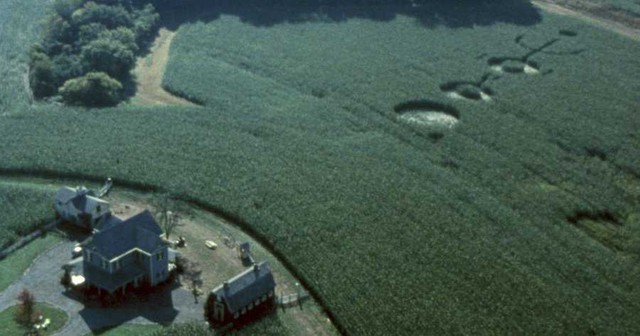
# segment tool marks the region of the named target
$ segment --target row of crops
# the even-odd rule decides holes
[[[118,180],[163,188],[223,209],[244,222],[299,274],[343,329],[350,334],[468,333],[495,334],[604,333],[629,334],[640,329],[636,316],[640,309],[636,287],[640,196],[637,105],[640,84],[628,69],[638,68],[640,47],[624,39],[565,18],[546,16],[536,26],[499,24],[471,29],[428,28],[403,15],[391,21],[356,19],[337,22],[312,21],[257,27],[232,15],[224,15],[183,25],[176,36],[164,83],[167,88],[203,102],[205,107],[136,108],[127,106],[103,110],[79,110],[48,106],[15,109],[0,122],[2,168],[114,177]],[[559,38],[550,51],[532,57],[542,72],[536,76],[504,74],[488,83],[495,94],[489,102],[449,98],[439,87],[449,81],[474,81],[486,74],[490,57],[520,56],[528,51],[515,41],[520,34],[528,45],[538,46]],[[459,122],[455,129],[432,129],[399,123],[393,107],[416,98],[449,105],[459,111]],[[575,36],[559,35],[560,29],[575,32]],[[572,50],[585,50],[581,53],[557,55]]]
[[[30,93],[26,88],[28,84],[27,66],[28,60],[28,47],[38,39],[39,25],[35,24],[33,18],[42,18],[45,12],[50,5],[46,2],[28,2],[16,0],[9,0],[0,2],[0,49],[0,75],[2,79],[0,86],[0,116],[14,111],[13,107],[25,109],[32,100]]]
[[[633,0],[591,0],[591,2],[621,10],[630,12],[636,16],[640,16],[640,2]]]
[[[56,189],[37,186],[24,186],[24,185],[0,181],[0,203],[2,206],[2,212],[0,212],[0,249],[5,248],[20,238],[32,232],[38,227],[54,219],[53,213],[52,202]]]

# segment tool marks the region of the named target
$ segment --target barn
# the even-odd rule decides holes
[[[230,323],[245,322],[254,318],[274,307],[275,299],[275,288],[276,284],[267,262],[262,262],[252,266],[214,289],[212,291],[208,298],[206,306],[206,317],[209,322],[214,325],[224,325]]]

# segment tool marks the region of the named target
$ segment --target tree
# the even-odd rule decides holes
[[[35,97],[38,98],[48,97],[52,95],[56,92],[57,86],[56,87],[53,71],[53,66],[51,60],[46,54],[34,50],[31,55],[29,77],[29,83]]]
[[[17,298],[18,302],[18,306],[14,316],[15,321],[20,324],[24,326],[29,327],[34,320],[35,308],[35,299],[33,295],[27,289],[23,289],[20,293]]]
[[[170,235],[176,227],[184,225],[182,220],[184,215],[187,218],[192,216],[190,208],[179,202],[174,201],[169,194],[156,194],[153,199],[152,202],[157,211],[157,217],[165,233],[167,239],[169,239]]]
[[[82,76],[85,72],[85,68],[82,63],[82,59],[77,55],[70,53],[65,52],[57,55],[53,57],[52,61],[53,65],[52,69],[54,82],[57,88],[63,85],[69,79],[78,77]]]
[[[130,49],[121,42],[113,38],[99,38],[82,47],[81,57],[86,65],[94,71],[104,72],[114,78],[124,78],[134,66],[136,59],[134,51]]]
[[[134,22],[134,26],[133,28],[139,45],[143,45],[144,41],[149,41],[153,34],[160,18],[159,14],[155,12],[155,8],[151,4],[147,4],[144,8],[137,10],[133,11]]]
[[[193,295],[197,303],[197,297],[201,294],[200,287],[203,285],[202,274],[203,271],[199,263],[191,261],[186,258],[183,258],[179,262],[182,264],[178,267],[182,269],[181,279],[188,283],[191,288]]]
[[[95,40],[103,34],[107,30],[106,26],[100,23],[93,22],[80,26],[78,32],[78,38],[76,43],[80,49],[84,46]]]
[[[45,28],[42,33],[42,45],[45,51],[49,56],[61,52],[62,45],[73,43],[75,36],[71,25],[66,19],[58,15],[53,15],[48,17],[45,24]]]
[[[129,50],[131,50],[134,54],[138,52],[139,48],[136,42],[136,36],[134,32],[130,29],[125,27],[120,27],[110,30],[105,30],[99,34],[99,38],[118,42],[124,46]]]
[[[110,77],[106,74],[102,72],[90,72],[87,75],[66,81],[59,91],[63,99],[67,104],[74,105],[80,105],[92,107],[105,106],[111,106],[115,105],[119,102],[122,89],[122,85],[116,80]]]
[[[70,19],[72,14],[79,8],[81,7],[86,0],[55,0],[53,6],[56,13],[60,16],[66,19]]]
[[[77,26],[81,26],[90,23],[99,23],[104,25],[109,29],[114,29],[118,27],[132,27],[133,23],[131,15],[125,8],[119,5],[110,6],[108,5],[97,4],[91,1],[86,3],[83,7],[76,10],[72,15],[72,22]]]

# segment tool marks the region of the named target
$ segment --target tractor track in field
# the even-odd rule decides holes
[[[627,37],[636,41],[640,42],[640,17],[631,15],[621,10],[617,10],[593,3],[587,0],[562,1],[554,0],[533,0],[532,3],[539,8],[548,12],[580,19],[590,24],[595,25]]]
[[[136,93],[132,100],[133,104],[146,106],[161,105],[174,105],[197,106],[198,105],[186,99],[174,95],[167,91],[162,87],[162,83],[169,57],[169,53],[171,45],[176,33],[165,28],[161,28],[158,33],[158,36],[152,45],[147,56],[137,60],[136,66],[133,72],[136,78]]]
[[[340,323],[334,314],[329,310],[328,306],[316,290],[309,285],[309,281],[305,278],[301,274],[282,253],[274,249],[267,238],[260,234],[242,218],[219,207],[187,195],[183,195],[172,199],[185,203],[191,207],[214,216],[218,220],[223,223],[234,226],[253,239],[258,243],[270,254],[278,260],[281,264],[299,283],[302,287],[312,298],[320,308],[331,324],[340,335],[347,335],[347,331]],[[86,174],[66,172],[57,172],[53,170],[40,169],[0,168],[0,182],[9,180],[18,183],[22,180],[33,179],[39,180],[38,182],[24,181],[25,184],[60,184],[60,182],[81,181],[99,184],[105,181],[106,177]],[[158,192],[171,194],[169,190],[155,185],[113,178],[114,186],[127,190],[140,193]]]

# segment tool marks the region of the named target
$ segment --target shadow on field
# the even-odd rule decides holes
[[[354,18],[367,19],[379,21],[390,21],[399,15],[403,15],[416,18],[425,27],[445,26],[454,28],[492,25],[496,23],[505,23],[528,26],[538,23],[541,19],[540,12],[527,0],[352,0],[222,0],[213,2],[208,0],[155,0],[154,4],[158,10],[167,28],[173,30],[183,23],[201,21],[212,21],[223,15],[230,15],[239,17],[241,21],[257,26],[270,26],[282,23],[297,23],[313,21],[324,22],[341,22]]]

